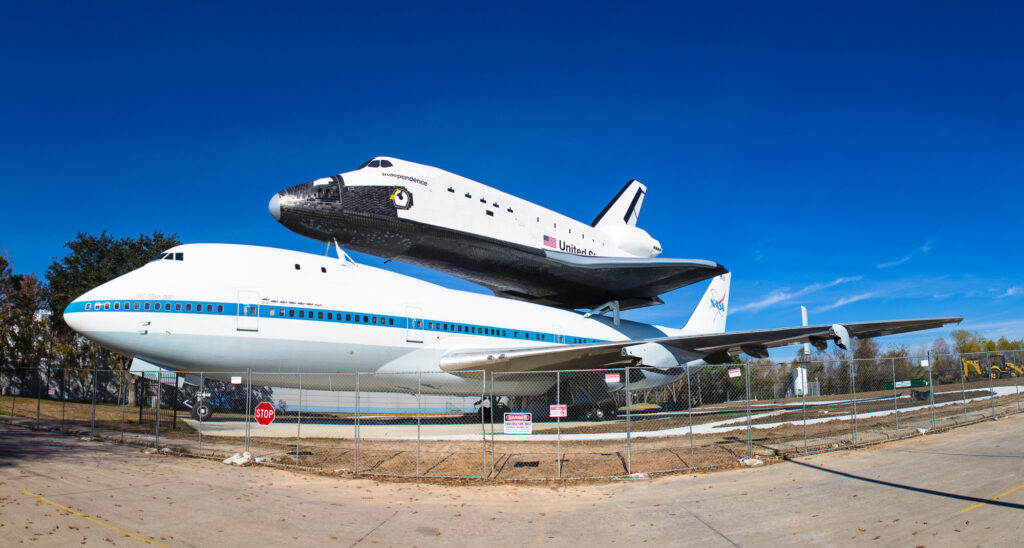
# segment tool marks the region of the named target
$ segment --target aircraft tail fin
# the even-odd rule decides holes
[[[591,225],[596,228],[606,229],[612,227],[621,225],[636,226],[636,225],[646,192],[646,186],[636,180],[630,180],[619,192],[615,197],[594,220]]]
[[[728,304],[728,297],[731,279],[731,273],[727,272],[713,278],[703,296],[695,308],[693,313],[683,329],[685,335],[696,334],[725,333]]]

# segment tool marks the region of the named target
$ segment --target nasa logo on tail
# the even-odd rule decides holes
[[[717,292],[713,288],[710,292],[710,307],[716,310],[716,319],[718,314],[725,314],[725,305],[724,303],[727,293],[718,298]]]

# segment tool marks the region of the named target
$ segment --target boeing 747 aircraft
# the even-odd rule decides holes
[[[392,158],[377,157],[353,171],[295,186],[273,195],[268,206],[273,217],[296,233],[349,249],[442,271],[487,287],[499,296],[572,309],[595,308],[610,302],[624,309],[661,304],[660,294],[725,273],[723,266],[705,260],[656,258],[662,251],[660,243],[636,225],[647,190],[639,181],[629,181],[590,226],[527,201],[438,168]]]
[[[225,380],[244,371],[275,373],[304,373],[303,388],[352,390],[356,373],[376,373],[360,377],[362,390],[415,392],[419,373],[423,393],[481,395],[485,381],[494,395],[515,396],[521,404],[554,396],[554,375],[498,375],[492,380],[487,374],[563,370],[563,382],[587,380],[584,398],[595,403],[589,417],[599,418],[615,411],[598,403],[607,400],[607,391],[621,388],[586,370],[642,365],[651,369],[634,370],[628,382],[638,389],[656,387],[679,378],[689,365],[724,362],[739,352],[766,358],[768,348],[806,342],[823,349],[829,340],[847,349],[852,337],[865,338],[939,327],[961,318],[945,318],[838,324],[726,333],[730,274],[715,276],[687,324],[681,329],[650,325],[440,287],[417,279],[339,259],[271,248],[216,244],[191,244],[172,248],[148,264],[87,292],[67,306],[63,318],[75,331],[108,348],[135,357],[137,364],[184,372],[206,372],[208,377]]]

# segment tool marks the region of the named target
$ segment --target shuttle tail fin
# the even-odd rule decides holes
[[[605,230],[623,225],[636,226],[637,221],[646,192],[646,186],[636,180],[630,180],[619,192],[615,197],[594,220],[591,226]]]
[[[731,277],[731,273],[727,272],[713,278],[690,318],[683,328],[683,335],[721,333],[725,333]]]

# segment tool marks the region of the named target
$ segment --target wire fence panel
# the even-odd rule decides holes
[[[334,374],[237,372],[219,373],[130,372],[113,368],[102,354],[85,351],[69,358],[43,353],[37,367],[0,368],[0,417],[23,425],[99,436],[120,441],[221,459],[247,450],[261,462],[344,474],[532,480],[605,477],[729,466],[747,457],[770,458],[861,446],[1020,412],[1024,351],[1007,351],[915,357],[899,354],[856,360],[820,353],[786,364],[767,361],[661,369],[644,367],[522,373],[462,372],[457,380],[438,372]]]

